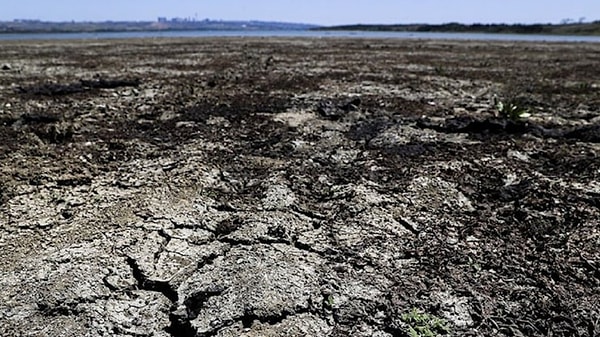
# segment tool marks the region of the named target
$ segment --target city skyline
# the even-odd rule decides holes
[[[370,1],[362,0],[328,0],[327,2],[314,0],[295,1],[287,0],[256,0],[251,2],[242,0],[208,0],[204,1],[182,0],[175,3],[164,0],[130,0],[126,2],[114,0],[94,1],[83,1],[67,0],[51,2],[39,0],[21,0],[3,9],[0,15],[0,20],[7,21],[18,19],[25,19],[47,21],[155,21],[159,17],[222,20],[250,20],[292,22],[325,25],[372,23],[384,24],[405,23],[425,23],[434,24],[456,22],[468,24],[475,23],[559,23],[567,19],[574,21],[591,21],[600,19],[593,16],[600,11],[600,2],[589,0],[573,1],[557,0],[550,2],[539,0],[520,1],[512,0],[490,0],[485,2],[472,0],[455,0],[449,8],[443,0],[422,0],[418,2],[391,0]]]

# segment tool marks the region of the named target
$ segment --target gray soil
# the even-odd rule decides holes
[[[532,43],[393,40],[229,38],[35,42],[2,42],[0,55],[0,336],[408,336],[411,329],[426,335],[406,314],[413,310],[446,320],[442,327],[429,324],[432,334],[470,336],[600,336],[600,331],[600,45]],[[529,119],[511,119],[496,111],[492,97],[530,111]]]

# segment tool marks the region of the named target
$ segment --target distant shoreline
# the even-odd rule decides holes
[[[588,23],[548,24],[469,24],[451,23],[434,25],[430,24],[395,24],[391,25],[369,24],[360,24],[333,26],[321,26],[298,23],[252,21],[229,21],[213,20],[191,21],[168,21],[158,22],[154,21],[116,22],[49,22],[33,20],[16,20],[14,21],[0,21],[0,34],[12,34],[107,33],[148,32],[220,31],[354,31],[377,32],[400,32],[455,33],[519,34],[538,35],[593,36],[600,36],[600,20]]]
[[[427,24],[395,24],[391,25],[369,24],[361,24],[319,27],[310,28],[314,30],[343,31],[367,31],[410,32],[428,32],[451,33],[482,33],[505,34],[532,34],[555,35],[586,35],[593,36],[600,35],[600,21],[595,21],[591,23],[546,24],[469,24],[451,23],[435,25]]]
[[[227,21],[213,20],[191,21],[184,20],[180,21],[165,21],[161,22],[151,21],[138,21],[132,22],[124,21],[114,22],[110,21],[104,22],[49,22],[33,20],[16,20],[14,21],[0,21],[0,34],[73,33],[108,33],[131,32],[157,32],[180,31],[219,30],[225,31],[254,30],[307,30],[319,27],[315,25],[294,23],[278,22],[250,21]]]

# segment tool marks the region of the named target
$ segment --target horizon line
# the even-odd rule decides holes
[[[589,24],[600,23],[600,20],[572,20],[564,22],[533,22],[529,23],[517,22],[510,23],[506,22],[480,22],[474,21],[469,23],[458,21],[448,21],[441,23],[413,22],[407,23],[370,23],[360,22],[329,25],[304,22],[273,20],[241,19],[213,19],[209,18],[201,19],[197,19],[189,17],[164,17],[167,21],[161,21],[166,23],[221,22],[250,22],[279,23],[305,25],[327,27],[360,26],[360,25],[371,26],[375,25],[380,26],[409,25],[446,25],[450,24],[471,25],[566,25]],[[158,17],[154,20],[135,19],[127,20],[114,20],[110,19],[100,20],[49,20],[37,19],[15,18],[8,20],[0,20],[3,23],[96,23],[124,23],[128,22],[139,23],[159,23],[162,17]]]

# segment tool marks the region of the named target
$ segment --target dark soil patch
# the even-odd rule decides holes
[[[24,95],[43,96],[61,96],[86,92],[95,89],[113,89],[123,87],[136,87],[140,85],[140,80],[136,79],[106,79],[98,78],[100,79],[86,80],[80,80],[79,82],[62,84],[63,83],[47,83],[37,84],[26,87],[18,87],[16,91]]]

